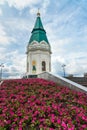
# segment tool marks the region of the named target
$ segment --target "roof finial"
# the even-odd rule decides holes
[[[40,17],[39,7],[38,9],[37,16]]]

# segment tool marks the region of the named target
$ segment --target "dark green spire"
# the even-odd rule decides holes
[[[45,42],[49,44],[46,34],[46,31],[44,30],[42,22],[41,23],[40,13],[38,11],[37,16],[37,17],[34,28],[33,27],[31,38],[30,36],[29,44],[30,44],[34,41],[40,42],[44,40]]]

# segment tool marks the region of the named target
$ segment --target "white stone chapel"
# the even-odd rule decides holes
[[[40,15],[40,14],[38,11],[36,21],[33,29],[31,33],[31,35],[30,39],[28,43],[27,50],[27,74],[31,75],[35,75],[39,74],[43,72],[50,72],[51,70],[51,47],[48,40],[46,35],[46,31],[44,30]]]

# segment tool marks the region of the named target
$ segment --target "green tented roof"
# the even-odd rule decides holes
[[[38,29],[39,28],[44,29],[42,24],[40,16],[38,16],[35,23],[34,29]]]
[[[46,34],[45,29],[44,31],[43,25],[41,21],[40,15],[37,15],[37,17],[34,28],[33,27],[31,38],[30,36],[29,44],[30,44],[34,41],[40,42],[44,40],[45,42],[49,44]]]

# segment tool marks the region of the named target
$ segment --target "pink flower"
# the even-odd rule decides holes
[[[61,122],[61,120],[59,119],[57,119],[57,123],[60,124]]]
[[[48,129],[51,130],[55,130],[52,128]]]
[[[0,125],[2,128],[3,130],[7,125],[11,127],[12,127],[11,130],[15,130],[17,128],[18,130],[22,130],[23,128],[26,124],[33,125],[34,128],[38,123],[39,127],[44,129],[45,130],[49,129],[50,130],[54,130],[58,128],[59,130],[59,127],[65,130],[74,130],[76,126],[76,129],[85,129],[87,126],[86,122],[87,122],[86,108],[87,104],[86,99],[87,99],[87,95],[83,93],[74,91],[69,89],[66,87],[59,86],[52,82],[46,81],[48,80],[41,79],[35,78],[37,79],[25,79],[9,80],[5,80],[1,86],[0,87]]]
[[[21,127],[20,125],[19,130],[22,130],[22,126]]]
[[[54,123],[55,121],[55,115],[53,114],[51,114],[51,122]]]
[[[29,117],[27,115],[23,118],[27,120],[28,120]]]
[[[75,128],[73,126],[72,128],[68,128],[68,130],[75,130]]]
[[[65,128],[68,126],[66,124],[63,120],[61,125]]]
[[[81,126],[81,127],[85,129],[86,127],[87,129],[87,125],[85,124]]]

